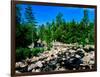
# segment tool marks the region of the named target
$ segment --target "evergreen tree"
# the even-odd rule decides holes
[[[88,11],[87,9],[84,9],[84,16],[82,22],[83,26],[85,26],[85,27],[89,25],[89,22]]]
[[[56,26],[60,26],[62,23],[63,17],[62,19],[63,14],[59,12],[57,16],[56,17]]]
[[[39,30],[39,34],[38,32],[39,38],[43,41],[44,41],[45,29],[45,27],[43,23],[41,26],[40,24]]]
[[[52,21],[51,28],[51,29],[52,41],[56,41],[55,33],[56,29],[55,21]]]
[[[16,24],[20,24],[21,22],[21,9],[20,5],[16,5]]]
[[[27,24],[32,26],[32,36],[31,34],[32,38],[32,43],[34,43],[34,48],[37,44],[38,36],[37,37],[36,26],[36,21],[32,8],[31,4],[30,6],[29,4],[26,8],[25,12],[25,16],[27,21]]]

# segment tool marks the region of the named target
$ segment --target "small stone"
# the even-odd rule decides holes
[[[88,56],[86,56],[82,58],[82,60],[84,64],[88,64],[90,60],[90,57]]]
[[[16,63],[15,67],[18,68],[20,67],[20,64],[18,63]]]
[[[63,61],[67,59],[66,58],[62,58]]]
[[[77,52],[81,51],[81,52],[85,53],[85,52],[82,48],[78,48],[80,49],[77,49]]]
[[[22,62],[17,62],[16,64],[16,68],[21,67],[22,67],[22,68],[27,66],[27,64],[25,64]]]
[[[16,73],[20,73],[22,72],[16,71]]]
[[[95,61],[91,60],[89,62],[90,65],[95,64]]]
[[[73,68],[73,70],[76,70],[76,68]]]
[[[66,54],[67,57],[69,54],[68,52],[64,54]]]
[[[76,54],[80,56],[82,58],[86,55],[84,53],[86,52],[82,49],[77,49],[77,50]]]
[[[85,67],[84,67],[81,69],[85,69]]]
[[[40,69],[36,69],[35,72],[40,72]]]
[[[69,50],[70,53],[75,53],[77,51],[73,50]]]
[[[54,54],[54,58],[57,58],[59,56],[55,55]]]
[[[33,57],[31,60],[31,62],[38,61],[39,59],[39,57]]]
[[[56,71],[58,71],[60,67],[61,66],[57,66],[55,70]]]
[[[75,56],[76,58],[80,58],[82,57],[76,54]]]
[[[62,67],[63,68],[59,68],[59,71],[65,71],[66,69]]]
[[[32,72],[36,72],[34,68],[32,71]]]
[[[60,64],[64,64],[64,62],[63,62]]]
[[[42,63],[45,63],[45,61],[42,61]]]

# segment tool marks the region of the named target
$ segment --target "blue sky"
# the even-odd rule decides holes
[[[59,12],[63,14],[63,18],[64,18],[66,22],[68,22],[74,19],[76,22],[80,22],[83,17],[83,14],[84,8],[72,7],[67,7],[55,6],[51,6],[37,5],[32,5],[33,12],[35,16],[36,20],[38,23],[37,22],[38,25],[43,24],[45,24],[47,22],[52,22],[53,19],[54,21],[56,16]],[[93,8],[86,8],[88,9],[88,13],[89,19],[92,23],[93,22],[95,17],[95,9]],[[23,9],[21,9],[21,13],[23,13],[22,16],[24,20],[25,18],[24,14],[25,10],[26,6],[27,8],[27,4],[17,4],[17,6],[21,5],[19,6]]]

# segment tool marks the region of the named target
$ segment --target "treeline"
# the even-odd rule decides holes
[[[24,14],[25,18],[23,19],[21,11],[21,6],[16,6],[16,45],[17,61],[23,59],[25,59],[26,57],[25,55],[27,54],[27,57],[33,56],[33,55],[37,55],[39,52],[43,52],[44,49],[36,48],[37,44],[37,42],[40,38],[43,42],[44,40],[47,44],[47,46],[49,50],[51,46],[52,48],[52,46],[51,42],[56,41],[57,41],[69,44],[70,43],[78,43],[83,45],[88,44],[94,44],[94,23],[90,22],[89,19],[88,14],[88,10],[85,9],[84,11],[84,15],[82,20],[80,22],[76,22],[73,18],[73,20],[69,22],[67,22],[63,19],[63,15],[62,13],[58,13],[58,14],[55,19],[51,22],[47,22],[46,24],[37,25],[38,21],[36,21],[35,16],[35,14],[33,12],[32,5],[31,7],[30,5],[25,8],[25,12]],[[34,46],[32,50],[30,51],[28,47],[28,46],[33,43],[34,45]],[[24,20],[26,21],[23,21]],[[23,58],[22,57],[23,55]]]
[[[83,45],[86,44],[94,44],[94,23],[90,22],[89,23],[89,19],[88,16],[84,15],[83,20],[82,18],[81,22],[77,22],[73,19],[72,21],[68,22],[67,22],[63,19],[63,15],[60,13],[59,12],[55,19],[56,20],[52,21],[52,23],[47,22],[45,25],[43,23],[39,28],[39,38],[40,36],[41,40],[45,40],[48,44],[49,43],[53,41],[57,41],[65,43],[78,43]],[[88,13],[87,9],[86,11],[85,9],[84,12]]]

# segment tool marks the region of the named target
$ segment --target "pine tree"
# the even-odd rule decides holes
[[[21,22],[21,9],[20,5],[16,5],[16,24],[20,24]]]
[[[85,27],[89,25],[89,22],[88,11],[87,9],[84,9],[84,16],[82,22]]]
[[[33,29],[32,30],[32,43],[34,43],[34,48],[36,46],[38,38],[37,36],[36,27],[36,20],[34,15],[33,10],[31,5],[29,5],[26,7],[25,14],[26,20],[28,25],[31,25]]]
[[[60,26],[62,23],[63,18],[62,20],[63,13],[62,15],[62,13],[58,13],[58,15],[56,17],[56,26]]]

